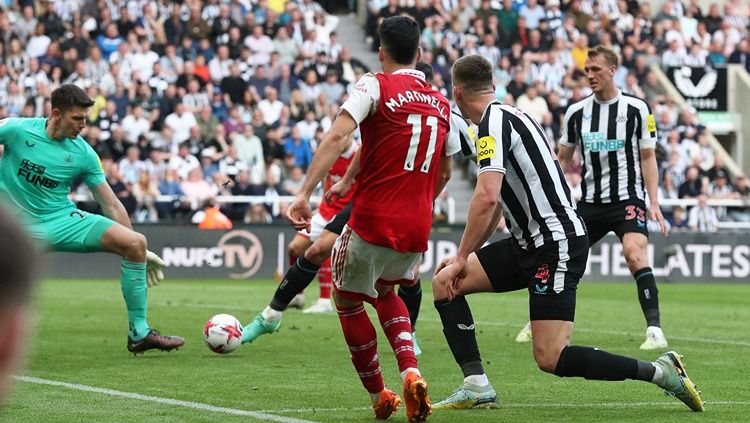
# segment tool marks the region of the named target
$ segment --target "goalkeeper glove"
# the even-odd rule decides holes
[[[147,251],[147,255],[146,259],[147,265],[147,286],[152,287],[158,285],[164,278],[163,270],[166,264],[157,254],[151,251]]]

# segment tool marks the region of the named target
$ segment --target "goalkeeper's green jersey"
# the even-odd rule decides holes
[[[84,183],[92,189],[105,181],[101,163],[96,153],[80,135],[74,139],[55,140],[48,137],[46,130],[47,118],[6,118],[0,121],[0,144],[4,146],[3,156],[0,162],[0,199],[11,202],[13,206],[34,217],[39,217],[75,206],[69,198],[71,183],[80,176]]]

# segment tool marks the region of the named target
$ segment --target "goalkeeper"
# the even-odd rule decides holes
[[[31,236],[42,243],[47,250],[83,253],[105,251],[121,256],[121,287],[127,310],[129,326],[127,350],[135,354],[152,349],[167,351],[181,347],[185,339],[175,336],[165,336],[150,327],[147,321],[147,278],[149,286],[157,284],[163,277],[164,262],[155,254],[148,251],[145,237],[133,230],[127,212],[106,181],[98,156],[79,134],[85,127],[89,109],[94,103],[79,87],[66,83],[51,93],[51,112],[48,118],[6,118],[0,121],[0,143],[3,147],[3,155],[0,164],[0,200],[17,213]],[[79,210],[68,198],[71,182],[79,176],[88,187],[106,217]]]

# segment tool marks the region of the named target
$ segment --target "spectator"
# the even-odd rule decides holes
[[[718,229],[718,222],[719,222],[716,211],[712,207],[707,205],[707,195],[702,193],[698,195],[698,205],[691,208],[688,214],[688,225],[691,230],[701,232],[716,232]]]
[[[125,116],[122,121],[122,125],[125,138],[129,140],[136,140],[140,137],[147,134],[151,128],[151,123],[143,115],[143,107],[139,104],[135,104],[132,108],[132,113]]]
[[[197,166],[189,171],[187,179],[183,180],[180,184],[180,186],[185,195],[185,200],[190,206],[191,210],[197,210],[203,202],[216,195],[217,190],[213,187],[203,178],[204,174],[200,166]]]
[[[287,178],[283,182],[281,187],[282,191],[289,195],[297,195],[300,191],[304,182],[304,172],[302,168],[298,166],[294,166],[291,170]]]
[[[291,155],[294,159],[294,166],[301,168],[304,172],[310,164],[312,160],[312,150],[308,140],[302,138],[299,128],[295,127],[291,129],[290,136],[285,140],[284,147],[285,153],[287,156]]]
[[[704,188],[700,178],[699,169],[695,166],[691,166],[686,169],[685,173],[686,177],[684,182],[680,186],[678,192],[679,198],[683,199],[688,198],[697,198],[699,195],[704,193]]]
[[[242,102],[244,93],[247,89],[248,83],[241,77],[238,63],[232,63],[230,67],[230,74],[222,79],[220,83],[220,91],[224,93],[224,95],[228,97],[232,104],[236,105]]]
[[[174,112],[166,116],[164,124],[170,128],[174,134],[172,142],[172,152],[176,151],[178,145],[179,145],[185,141],[190,137],[190,128],[197,125],[198,123],[193,113],[187,110],[183,103],[177,103],[175,106]]]
[[[156,202],[157,198],[160,194],[156,180],[151,176],[147,170],[144,170],[139,173],[138,181],[132,186],[132,191],[136,201],[135,220],[140,223],[145,222],[149,222],[154,223],[158,221],[158,213],[156,207]]]
[[[345,93],[345,88],[340,82],[339,84],[338,76],[335,69],[327,70],[325,82],[320,85],[321,94],[325,96],[327,102],[331,103],[339,101]]]
[[[263,121],[268,125],[273,124],[279,120],[284,104],[277,97],[277,92],[275,88],[268,86],[265,91],[265,98],[258,103],[258,109],[263,113]]]
[[[741,199],[745,202],[744,206],[729,207],[727,214],[729,220],[736,222],[750,222],[750,187],[747,182],[747,177],[743,174],[736,175],[735,186],[735,198]]]
[[[203,203],[202,214],[196,213],[193,219],[198,219],[199,221],[198,228],[205,230],[231,230],[233,226],[232,221],[225,215],[221,211],[214,199],[208,199]]]
[[[194,170],[200,168],[200,163],[196,157],[190,153],[190,144],[182,142],[179,146],[177,154],[173,155],[169,161],[168,168],[176,170],[180,180],[184,180],[187,179],[189,173]]]
[[[138,182],[141,172],[146,171],[145,163],[139,159],[140,150],[135,145],[127,148],[126,156],[118,162],[119,172],[123,182],[128,186],[132,186]]]

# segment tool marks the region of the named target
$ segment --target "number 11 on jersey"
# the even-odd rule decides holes
[[[412,125],[412,134],[406,158],[404,164],[404,170],[410,171],[414,170],[416,156],[421,139],[422,121],[423,116],[419,114],[409,114],[406,121]],[[432,158],[435,151],[436,139],[437,139],[438,121],[436,116],[428,116],[426,120],[426,124],[430,129],[430,133],[429,142],[424,162],[420,169],[424,173],[428,173]]]

